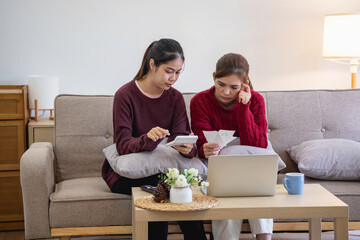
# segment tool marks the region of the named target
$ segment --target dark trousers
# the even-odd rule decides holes
[[[142,185],[151,185],[156,186],[159,180],[158,175],[154,175],[145,178],[135,179],[131,179],[122,177],[116,182],[111,190],[112,192],[117,193],[131,195],[131,187],[138,187]],[[184,235],[184,240],[206,240],[206,238],[203,225],[201,221],[178,221],[179,225]],[[149,222],[148,229],[148,240],[167,240],[168,230],[168,222]]]

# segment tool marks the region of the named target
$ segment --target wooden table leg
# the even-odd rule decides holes
[[[135,234],[135,238],[134,236],[133,240],[148,240],[148,222],[136,222],[135,224],[135,228],[133,228],[133,234]]]
[[[309,239],[312,240],[321,240],[321,218],[311,218],[309,224]]]
[[[136,217],[135,216],[135,207],[133,203],[132,212],[132,240],[148,240],[148,222],[141,221],[137,221]]]
[[[337,218],[335,219],[334,230],[335,240],[347,240],[349,239],[348,230],[348,218]]]

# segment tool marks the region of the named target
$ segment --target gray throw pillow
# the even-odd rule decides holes
[[[244,145],[240,145],[239,146],[240,142],[239,138],[238,138],[231,142],[225,147],[220,151],[219,155],[270,155],[277,154],[273,149],[271,144],[269,140],[268,141],[268,145],[266,149],[262,148]],[[279,157],[278,158],[278,172],[286,167],[286,165],[283,160]]]
[[[166,142],[165,140],[159,144],[157,148],[151,152],[147,151],[122,155],[118,154],[115,144],[103,149],[103,151],[110,165],[114,171],[120,175],[128,178],[135,179],[146,177],[160,173],[166,173],[169,168],[177,168],[181,173],[184,169],[197,168],[200,175],[207,175],[207,168],[203,162],[198,158],[188,158],[184,157],[176,150],[174,148],[165,146]]]
[[[360,180],[360,143],[345,139],[321,139],[319,140],[313,140],[304,142],[298,145],[294,146],[287,150],[292,160],[296,162],[300,171],[306,175],[313,178],[331,180]]]

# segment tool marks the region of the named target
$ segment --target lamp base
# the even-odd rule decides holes
[[[49,119],[52,120],[54,120],[54,115],[53,114],[54,110],[52,109],[50,109],[50,115]]]
[[[36,98],[35,100],[35,105],[34,103],[35,107],[34,112],[35,112],[35,116],[33,118],[32,113],[32,109],[29,109],[29,116],[30,116],[29,118],[33,120],[38,121],[40,120],[38,113],[39,109],[38,108],[38,102]],[[54,120],[54,109],[45,109],[47,110],[51,111],[50,112],[49,120]],[[44,108],[43,113],[45,110]]]
[[[356,76],[358,64],[358,60],[351,60],[350,64],[351,80],[351,88],[356,88]]]
[[[36,121],[39,121],[38,110],[39,110],[38,107],[38,103],[37,99],[34,100],[35,104],[34,103],[35,107],[35,110],[34,108],[35,114],[35,115],[33,118],[32,116],[31,112],[32,113],[31,109],[29,109],[30,113],[29,114],[30,117],[29,118]]]
[[[356,88],[356,73],[351,73],[351,88]]]

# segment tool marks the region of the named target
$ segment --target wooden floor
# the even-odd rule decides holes
[[[308,240],[308,233],[274,233],[272,239],[275,240]],[[24,231],[9,231],[7,232],[0,232],[0,240],[24,240]],[[72,240],[131,240],[131,236],[108,236],[86,237],[80,237],[72,238]],[[354,231],[349,231],[349,240],[360,240],[360,230],[356,230]],[[333,232],[329,231],[330,232],[322,232],[322,240],[334,240]],[[183,240],[182,235],[176,234],[172,234],[174,235],[169,235],[168,240]],[[249,234],[242,234],[240,240],[253,240],[252,236]],[[55,238],[51,240],[56,240]]]

